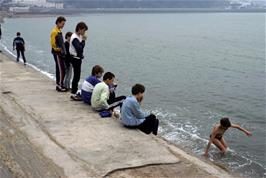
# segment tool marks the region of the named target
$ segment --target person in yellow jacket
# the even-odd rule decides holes
[[[64,17],[61,16],[56,19],[56,26],[52,29],[50,37],[51,51],[55,61],[56,67],[56,90],[60,92],[64,92],[68,90],[63,85],[65,73],[65,67],[63,59],[65,57],[66,53],[63,35],[61,30],[62,30],[64,26],[66,21],[65,17]]]

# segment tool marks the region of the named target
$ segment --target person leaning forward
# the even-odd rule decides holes
[[[145,88],[142,84],[135,84],[132,88],[132,96],[127,97],[123,103],[121,110],[121,120],[124,126],[128,128],[137,128],[143,132],[147,134],[154,133],[152,134],[157,135],[159,123],[159,121],[154,114],[149,114],[145,112],[141,109],[141,104],[144,96]]]

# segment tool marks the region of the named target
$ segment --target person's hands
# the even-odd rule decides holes
[[[156,117],[157,116],[153,113],[151,113],[149,114]]]
[[[245,132],[247,136],[252,136],[252,133],[248,131],[246,132]]]
[[[111,88],[108,90],[112,93],[115,92],[115,88]]]
[[[85,41],[87,40],[87,34],[86,33],[82,36],[82,40]]]
[[[207,152],[206,151],[203,155],[203,156],[208,157],[209,156]]]
[[[137,99],[140,104],[142,104],[143,98],[143,96]]]

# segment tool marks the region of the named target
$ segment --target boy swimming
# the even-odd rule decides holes
[[[218,148],[219,148],[222,153],[225,154],[228,146],[227,145],[223,137],[223,135],[227,130],[227,129],[231,127],[231,128],[235,128],[240,130],[246,134],[247,136],[251,136],[252,135],[251,132],[248,131],[238,125],[234,124],[231,124],[230,120],[227,118],[222,118],[219,125],[215,125],[210,136],[209,142],[207,146],[206,151],[205,150],[204,156],[208,156],[208,152],[210,147],[212,143]]]

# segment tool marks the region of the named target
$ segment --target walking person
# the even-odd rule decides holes
[[[18,32],[17,33],[16,37],[17,36],[13,41],[13,50],[15,50],[16,48],[17,54],[17,62],[19,62],[20,55],[20,53],[24,62],[24,65],[26,65],[26,60],[24,52],[25,52],[25,42],[23,38],[22,39],[21,34],[22,33]]]
[[[70,44],[70,39],[73,33],[71,32],[67,32],[65,36],[65,40],[66,40],[65,42],[66,56],[64,57],[65,69],[64,87],[68,90],[70,89],[70,82],[72,75],[72,69],[71,58],[69,50]]]
[[[71,58],[71,63],[73,67],[73,72],[74,74],[72,82],[72,87],[71,92],[76,98],[75,94],[76,96],[78,89],[78,84],[80,80],[81,70],[82,59],[84,58],[83,51],[85,46],[85,42],[87,38],[87,37],[85,34],[85,33],[88,29],[87,25],[83,22],[81,22],[76,25],[75,33],[72,34],[70,41],[70,49],[69,47]]]
[[[0,41],[2,36],[1,24],[0,25]],[[0,52],[2,52],[1,49]]]
[[[0,25],[0,39],[1,41],[2,32],[1,27],[1,23]]]
[[[56,26],[52,29],[50,37],[50,42],[52,50],[51,50],[56,66],[56,90],[59,92],[64,92],[68,90],[64,87],[65,68],[63,58],[65,57],[66,53],[63,36],[61,29],[62,30],[64,26],[66,21],[65,17],[63,17],[61,16],[56,19]]]

